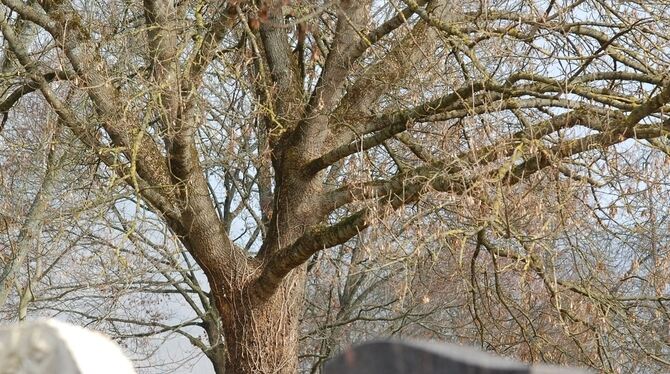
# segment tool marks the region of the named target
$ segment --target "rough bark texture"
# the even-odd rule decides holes
[[[250,272],[231,289],[225,289],[224,293],[231,296],[216,299],[221,311],[231,318],[224,318],[224,328],[228,353],[226,372],[237,373],[296,373],[298,368],[298,341],[299,321],[297,317],[302,313],[305,278],[305,264],[292,270],[280,280],[277,287],[268,292],[257,282],[258,272],[254,273]],[[287,243],[293,243],[305,233],[306,228],[318,223],[319,219],[314,207],[318,206],[319,186],[315,183],[307,183],[299,177],[295,177],[295,170],[286,170],[287,178],[281,180],[276,192],[277,198],[272,221],[262,251],[263,255],[258,259],[259,263],[258,269],[262,269],[263,263],[285,247]]]
[[[224,309],[231,311],[233,317],[224,319],[224,328],[228,354],[226,373],[296,373],[298,362],[298,336],[299,320],[295,317],[300,315],[302,308],[302,297],[305,273],[303,267],[293,271],[282,283],[279,289],[267,300],[255,303],[250,301],[250,295],[245,292]]]

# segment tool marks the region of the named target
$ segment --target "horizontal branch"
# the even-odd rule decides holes
[[[369,226],[371,222],[384,217],[400,207],[417,200],[422,192],[429,188],[436,191],[460,194],[482,181],[494,178],[507,185],[513,185],[543,169],[553,164],[555,160],[566,158],[599,147],[608,147],[630,138],[644,139],[670,135],[670,120],[656,125],[645,125],[627,126],[627,121],[618,113],[613,114],[608,118],[585,112],[577,112],[557,116],[556,125],[569,126],[578,124],[601,129],[607,129],[599,133],[568,141],[529,157],[524,163],[513,167],[506,173],[502,174],[497,169],[468,179],[459,173],[462,169],[458,164],[441,161],[428,164],[398,175],[387,182],[376,182],[363,186],[358,186],[358,193],[347,190],[336,190],[335,200],[353,201],[355,197],[374,198],[376,202],[329,227],[314,227],[287,248],[278,252],[267,260],[259,277],[253,284],[253,296],[264,299],[272,295],[282,280],[291,270],[305,262],[318,251],[344,243]],[[526,130],[529,136],[538,138],[555,130],[553,120],[541,122],[534,130]],[[504,153],[508,154],[508,150],[515,148],[508,144]]]
[[[670,135],[670,120],[663,123],[654,125],[638,125],[631,127],[620,125],[608,131],[586,136],[582,138],[566,141],[561,144],[534,156],[509,170],[503,178],[507,180],[509,184],[513,184],[538,171],[550,165],[557,159],[565,158],[591,150],[599,148],[605,148],[621,142],[627,139],[647,139]]]
[[[442,175],[454,175],[463,171],[466,166],[474,166],[483,167],[502,158],[512,155],[517,146],[521,143],[540,139],[559,130],[576,126],[582,126],[598,131],[607,129],[609,121],[620,120],[624,118],[616,113],[601,112],[595,109],[576,109],[537,123],[515,133],[508,139],[504,139],[497,143],[461,153],[454,161],[434,160],[423,166],[397,176],[392,179],[400,178],[409,179],[422,176],[427,178],[430,173],[425,170],[439,170]],[[383,196],[389,192],[389,185],[392,181],[373,181],[368,183],[342,187],[327,194],[326,201],[329,206],[335,209],[349,203]]]
[[[589,88],[575,83],[566,86],[557,80],[528,73],[514,73],[502,84],[497,84],[487,80],[468,83],[453,92],[434,100],[402,111],[378,115],[363,127],[352,133],[360,138],[355,141],[341,133],[337,138],[347,142],[309,162],[305,169],[309,173],[315,173],[326,168],[335,162],[352,154],[364,151],[379,145],[390,138],[407,130],[412,122],[437,122],[515,109],[552,107],[569,109],[587,106],[578,100],[546,95],[551,94],[561,95],[568,92],[612,108],[631,112],[633,122],[640,119],[639,112],[650,114],[665,104],[664,98],[659,98],[656,106],[652,99],[641,106],[635,98],[613,96],[611,92],[604,89]],[[644,82],[662,82],[659,78],[638,74],[594,74],[587,79],[639,79]],[[517,82],[526,80],[534,83],[514,86]],[[343,126],[341,131],[347,131],[348,127]],[[601,110],[589,105],[594,111]],[[575,82],[584,82],[576,78]]]
[[[304,263],[313,255],[322,250],[343,244],[366,228],[373,222],[417,198],[421,188],[421,184],[404,185],[404,179],[398,178],[391,183],[389,188],[392,192],[385,196],[380,198],[371,206],[363,209],[345,218],[333,225],[325,227],[321,226],[313,227],[291,245],[280,251],[275,252],[266,262],[260,275],[251,285],[252,296],[263,301],[273,294],[285,276],[293,269]]]
[[[39,89],[39,84],[33,81],[22,85],[10,93],[0,104],[0,114],[4,114],[10,111],[10,110],[22,97],[31,93]],[[48,83],[61,80],[67,80],[73,75],[64,71],[53,71],[42,75],[42,78]]]
[[[407,125],[413,121],[444,110],[461,101],[465,98],[486,87],[485,82],[473,82],[437,99],[431,101],[406,110],[389,113],[380,115],[372,119],[371,124],[365,129],[365,133],[359,135],[364,135],[378,131],[374,136],[358,141],[354,141],[340,146],[309,162],[306,166],[307,173],[315,173],[327,167],[338,160],[357,152],[371,148],[382,143],[382,142],[407,129]]]

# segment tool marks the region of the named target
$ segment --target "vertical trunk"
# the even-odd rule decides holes
[[[215,374],[222,374],[226,373],[225,367],[226,363],[226,356],[225,347],[221,346],[217,346],[210,351],[207,355],[213,366]]]
[[[245,374],[257,373],[268,374],[276,373],[285,374],[294,374],[298,372],[299,323],[302,312],[306,272],[306,264],[293,269],[284,279],[273,295],[267,299],[259,300],[254,293],[255,279],[267,259],[282,250],[305,234],[305,230],[321,221],[324,217],[319,211],[322,186],[318,178],[302,175],[301,166],[313,156],[307,151],[288,153],[280,163],[285,167],[278,167],[277,178],[272,218],[266,238],[254,262],[248,268],[251,274],[243,274],[225,290],[225,294],[216,296],[217,307],[223,319],[223,328],[228,356],[225,367],[226,373]],[[291,145],[296,149],[307,150],[306,143]]]
[[[282,285],[270,299],[262,303],[250,305],[244,291],[226,308],[234,315],[224,316],[224,331],[228,356],[225,369],[226,373],[244,374],[249,373],[261,373],[265,374],[278,373],[293,374],[298,372],[298,350],[299,318],[302,308],[302,303],[304,288],[305,266],[295,270],[287,276]]]

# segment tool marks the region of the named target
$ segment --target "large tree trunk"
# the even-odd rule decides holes
[[[232,315],[224,315],[224,331],[228,356],[225,369],[225,373],[280,373],[293,374],[298,371],[298,351],[299,317],[301,312],[305,280],[305,266],[292,271],[274,295],[268,300],[258,303],[251,303],[247,291],[241,292],[239,296],[221,308]]]
[[[299,318],[302,312],[306,272],[306,264],[292,270],[282,281],[279,287],[267,298],[256,298],[254,287],[259,287],[255,273],[238,280],[235,284],[240,286],[217,300],[221,312],[228,356],[225,373],[280,373],[293,374],[298,372]],[[277,219],[276,214],[271,226],[270,233],[264,244],[261,257],[257,260],[259,264],[268,259],[272,254],[282,249],[282,244],[291,243],[304,234],[304,229],[314,224],[317,217],[309,207],[314,206],[314,197],[319,195],[319,186],[311,181],[300,181],[292,180],[283,185],[288,185],[287,195],[293,197],[275,205],[275,211],[284,219]],[[278,191],[285,190],[279,186]]]

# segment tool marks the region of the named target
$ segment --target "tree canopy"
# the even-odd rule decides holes
[[[0,77],[0,184],[8,191],[17,185],[33,206],[2,201],[0,227],[19,244],[2,247],[2,292],[8,292],[30,256],[29,239],[39,237],[58,208],[78,206],[69,223],[87,219],[90,228],[70,232],[90,239],[99,226],[126,234],[112,246],[127,259],[148,258],[155,272],[182,280],[167,283],[192,302],[212,347],[220,349],[210,357],[217,371],[235,373],[316,371],[340,344],[391,331],[470,343],[528,360],[587,365],[606,372],[660,372],[669,366],[667,214],[670,87],[670,4],[664,1],[554,0],[455,1],[447,0],[294,1],[106,0],[0,0],[0,28],[4,47]],[[61,165],[22,171],[19,156],[30,146],[45,154],[35,165]],[[368,320],[398,325],[396,330],[345,330]],[[55,169],[81,173],[85,187],[66,173],[53,177]],[[95,242],[102,254],[107,237],[100,235]],[[209,287],[201,288],[196,271],[205,275]],[[97,203],[78,205],[94,193]],[[20,293],[35,298],[31,287]]]

